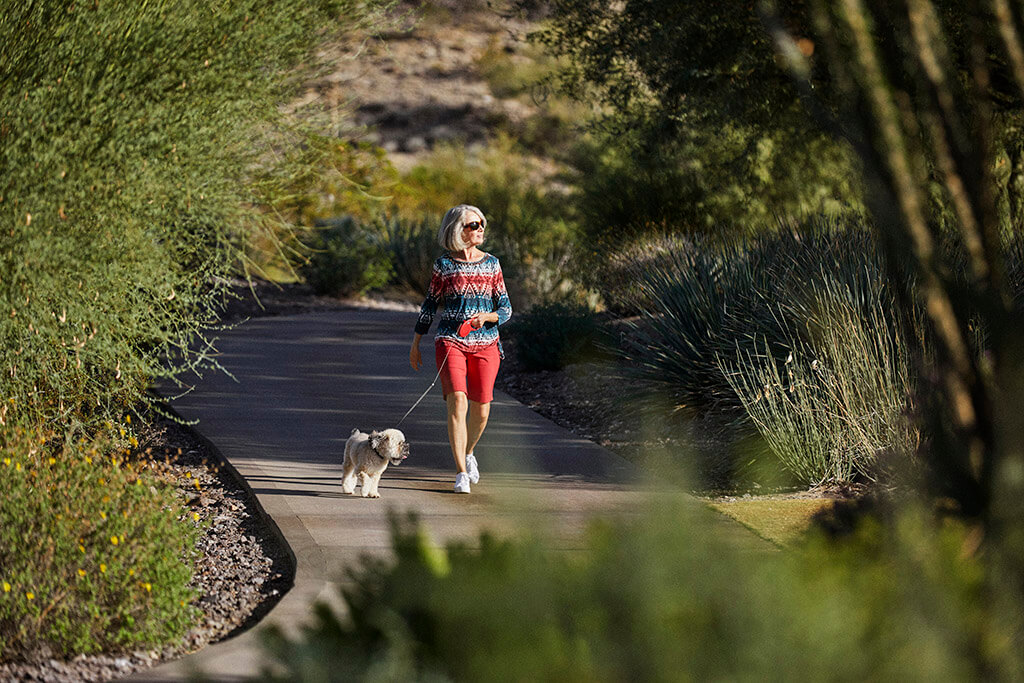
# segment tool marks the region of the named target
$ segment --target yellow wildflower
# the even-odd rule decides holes
[[[125,421],[130,424],[131,422],[131,418],[130,414],[125,416]]]
[[[80,577],[85,577],[86,575],[86,571],[80,568],[81,569],[78,569],[78,573]]]
[[[200,515],[196,512],[193,512],[193,516],[192,514],[194,520],[197,521],[200,519]]]
[[[100,514],[101,519],[106,520],[107,518],[107,516],[105,512],[101,511]]]
[[[99,566],[101,573],[106,573],[107,567],[105,563],[101,563]]]
[[[21,471],[22,467],[20,463],[15,463],[15,467],[16,471]]]
[[[129,576],[134,576],[135,572],[135,570],[130,568],[128,572]]]
[[[129,439],[129,443],[134,447],[138,447],[139,443],[135,436],[131,436]]]
[[[85,549],[84,545],[80,544],[79,547],[80,552],[84,554],[86,552]]]
[[[3,460],[4,464],[8,466],[11,464],[11,460],[9,457],[5,457]]]
[[[147,592],[151,592],[151,589],[152,587],[150,583],[147,582],[142,584],[143,586],[147,591]]]
[[[87,456],[85,458],[86,463],[90,464],[93,462],[91,457]]]
[[[51,466],[52,465],[56,464],[56,460],[54,457],[50,457],[48,458],[48,462]]]
[[[113,536],[109,539],[113,545],[117,545],[119,542],[119,540],[117,536]]]
[[[33,601],[35,597],[34,593],[30,592],[26,592],[26,598],[31,601],[32,599]]]
[[[9,593],[12,589],[12,585],[5,581],[3,583],[3,590],[5,593]]]

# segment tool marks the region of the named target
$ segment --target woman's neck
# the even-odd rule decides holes
[[[454,250],[450,252],[451,256],[457,260],[470,261],[477,260],[481,255],[483,253],[474,246],[461,250]]]

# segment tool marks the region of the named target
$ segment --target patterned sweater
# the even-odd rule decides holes
[[[479,260],[471,262],[457,261],[446,253],[435,261],[426,299],[423,304],[415,328],[416,333],[422,335],[429,330],[439,304],[443,301],[444,309],[439,321],[435,339],[449,343],[468,351],[476,350],[497,342],[502,358],[503,354],[497,328],[511,317],[512,309],[505,285],[499,261],[494,255],[486,254]],[[457,331],[463,321],[480,312],[498,312],[498,323],[486,323],[481,329],[472,331],[465,337],[459,337]]]

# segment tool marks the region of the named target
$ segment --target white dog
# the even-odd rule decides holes
[[[342,484],[342,491],[346,494],[353,494],[358,480],[361,476],[361,497],[379,498],[378,487],[381,476],[389,464],[398,465],[409,456],[409,446],[402,432],[396,429],[388,429],[381,432],[374,431],[368,434],[355,429],[345,443]]]

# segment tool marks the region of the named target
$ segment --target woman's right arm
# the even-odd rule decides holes
[[[421,354],[419,348],[419,344],[422,334],[415,333],[410,351],[410,363],[413,369],[418,371],[421,365]]]
[[[419,348],[420,339],[429,329],[441,299],[443,282],[439,263],[435,261],[426,297],[422,306],[415,326],[413,342],[410,351],[410,363],[414,370],[418,370],[421,364],[421,358]]]

